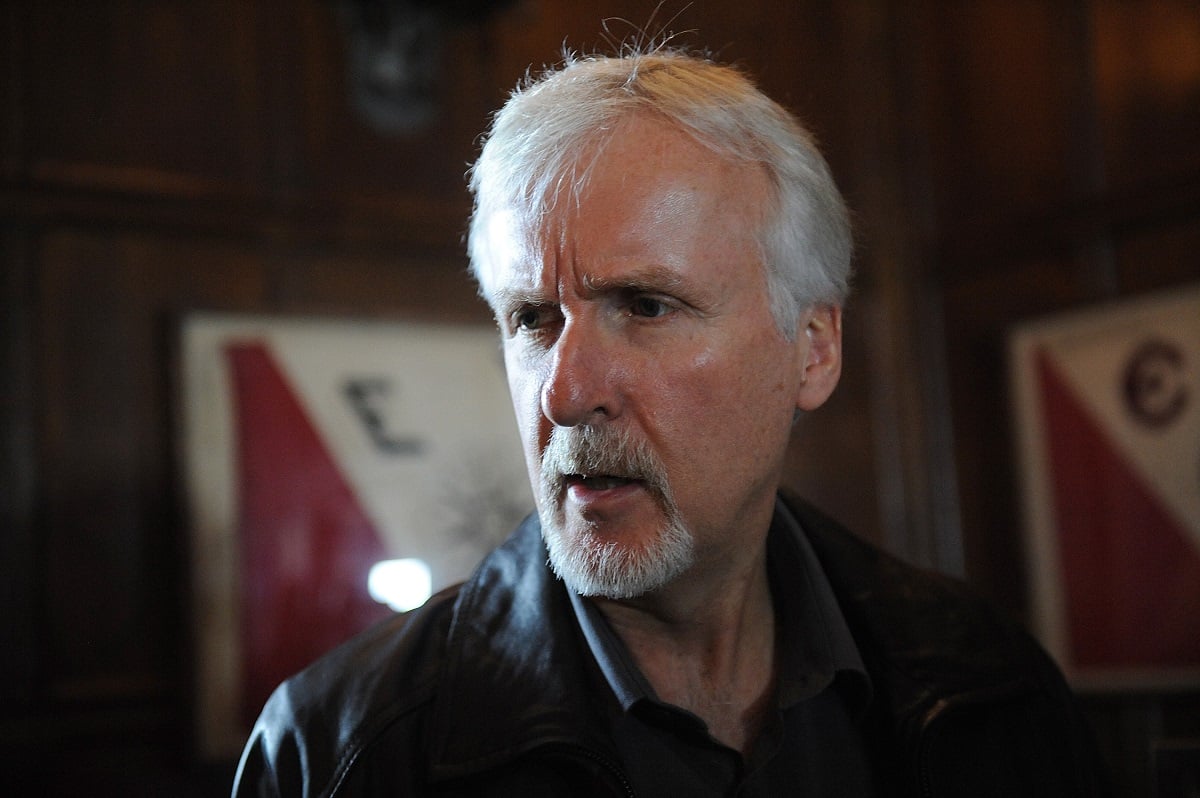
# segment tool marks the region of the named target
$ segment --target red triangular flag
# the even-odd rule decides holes
[[[1163,506],[1132,465],[1128,463],[1056,369],[1045,350],[1036,357],[1053,484],[1054,506],[1058,530],[1071,658],[1078,667],[1114,668],[1200,665],[1200,555],[1187,532]]]
[[[238,535],[241,566],[240,618],[243,686],[241,707],[243,720],[252,723],[270,692],[278,683],[389,611],[371,599],[367,590],[368,570],[387,555],[380,538],[264,343],[231,344],[224,350],[231,368],[237,436],[239,526]]]

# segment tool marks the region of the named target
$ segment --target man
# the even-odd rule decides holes
[[[472,269],[500,327],[510,387],[538,511],[462,585],[353,641],[282,686],[266,707],[243,756],[235,793],[246,795],[773,795],[1088,796],[1102,793],[1078,715],[1059,674],[1026,635],[1002,623],[948,581],[915,572],[852,537],[810,507],[777,495],[790,431],[797,415],[820,407],[840,377],[842,309],[849,277],[850,239],[845,209],[821,156],[798,123],[736,71],[681,52],[573,60],[517,92],[499,113],[470,179],[476,200],[469,241]]]

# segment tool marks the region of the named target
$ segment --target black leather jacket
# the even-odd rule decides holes
[[[234,789],[235,796],[633,796],[586,685],[591,661],[579,634],[564,587],[549,573],[536,519],[528,519],[463,585],[443,592],[416,611],[389,620],[349,642],[281,686],[267,704],[244,751]],[[1059,673],[1028,635],[997,618],[952,581],[918,572],[859,540],[805,504],[788,501],[827,573],[875,686],[868,736],[884,794],[920,796],[1091,796],[1106,795],[1087,735]]]

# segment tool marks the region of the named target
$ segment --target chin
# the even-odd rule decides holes
[[[573,591],[580,595],[619,599],[636,598],[664,588],[692,567],[695,560],[694,541],[689,531],[676,520],[670,520],[658,529],[646,545],[631,545],[598,536],[591,525],[568,526],[561,517],[547,518],[542,516],[542,532],[553,571]]]

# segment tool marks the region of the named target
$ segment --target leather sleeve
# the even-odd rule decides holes
[[[307,765],[309,758],[302,737],[296,731],[297,727],[286,696],[287,684],[280,687],[268,702],[256,724],[244,749],[235,777],[232,794],[236,798],[277,798],[313,795]]]
[[[236,774],[232,793],[235,798],[253,796],[299,798],[355,793],[344,781],[359,770],[363,752],[388,734],[393,734],[387,766],[411,779],[418,747],[417,729],[422,710],[433,693],[440,669],[442,647],[455,594],[447,590],[418,611],[387,619],[334,650],[280,685],[268,700],[246,743]]]

